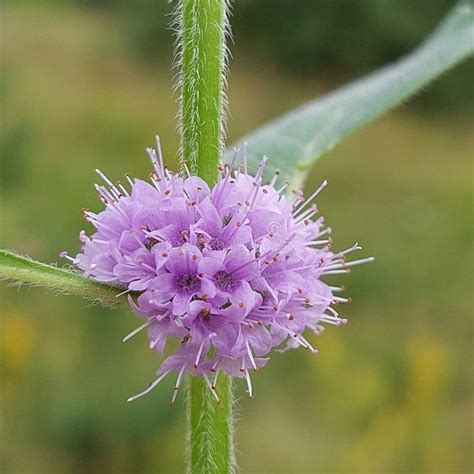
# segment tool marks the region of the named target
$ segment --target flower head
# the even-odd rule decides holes
[[[346,263],[346,254],[361,248],[357,244],[341,252],[331,252],[330,228],[324,227],[324,219],[319,216],[314,199],[325,186],[325,182],[306,200],[300,191],[290,201],[283,193],[284,187],[276,189],[276,178],[266,185],[262,179],[266,158],[261,161],[256,177],[249,174],[246,164],[235,167],[235,161],[221,168],[218,182],[212,189],[197,176],[181,177],[170,172],[164,165],[158,140],[157,150],[147,149],[154,167],[149,183],[128,177],[130,191],[119,183],[114,184],[98,170],[106,185],[95,185],[106,208],[100,214],[85,210],[85,218],[95,226],[95,232],[89,237],[81,231],[82,252],[70,259],[88,276],[116,286],[129,294],[130,307],[146,321],[124,340],[147,328],[151,348],[162,355],[169,337],[181,340],[179,349],[165,360],[158,371],[158,377],[147,389],[130,400],[148,393],[170,372],[177,372],[177,389],[185,372],[204,377],[216,398],[215,388],[219,372],[246,379],[250,396],[252,389],[249,370],[257,370],[265,364],[273,347],[285,349],[301,347],[317,352],[305,335],[307,330],[319,335],[325,324],[339,325],[346,322],[334,308],[335,304],[349,301],[335,294],[342,290],[321,281],[325,275],[349,273],[349,266],[372,260],[367,258]]]

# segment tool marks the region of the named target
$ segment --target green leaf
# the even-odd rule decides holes
[[[26,257],[20,256],[5,250],[0,250],[0,280],[10,280],[20,285],[25,284],[33,286],[41,286],[60,293],[76,295],[90,300],[97,301],[108,306],[113,306],[118,304],[128,302],[125,295],[116,297],[122,290],[111,286],[95,282],[72,271],[36,261]]]
[[[254,172],[263,155],[269,155],[268,170],[273,173],[278,168],[284,177],[292,180],[292,184],[298,187],[302,185],[311,164],[319,157],[333,148],[339,141],[413,95],[434,79],[473,53],[474,49],[474,1],[464,0],[453,7],[442,23],[428,39],[416,50],[401,60],[372,74],[302,106],[272,121],[239,140],[230,148],[241,147],[247,141],[249,165]],[[226,154],[229,160],[232,153],[230,149]]]

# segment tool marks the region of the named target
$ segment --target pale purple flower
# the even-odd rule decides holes
[[[85,218],[97,229],[89,238],[81,231],[82,251],[75,258],[69,257],[88,277],[117,286],[119,292],[127,292],[132,310],[146,321],[123,340],[147,328],[151,348],[162,355],[168,338],[179,339],[179,349],[162,363],[156,378],[144,392],[130,398],[132,400],[149,392],[171,371],[177,374],[175,396],[185,373],[204,377],[214,396],[218,398],[215,389],[219,372],[246,379],[250,396],[252,389],[249,370],[257,370],[267,362],[270,351],[275,347],[282,351],[300,346],[317,353],[305,333],[320,334],[324,324],[340,325],[346,322],[333,306],[349,301],[345,298],[335,295],[343,289],[322,282],[322,276],[349,273],[349,266],[367,262],[370,258],[346,262],[346,254],[361,248],[357,244],[341,252],[331,252],[330,229],[324,226],[323,217],[313,218],[319,213],[313,200],[325,186],[326,181],[307,199],[298,191],[290,201],[283,192],[286,186],[276,189],[277,176],[267,185],[262,180],[266,157],[261,162],[256,177],[248,173],[245,155],[243,167],[232,163],[221,168],[218,182],[212,189],[197,176],[179,177],[164,167],[158,140],[157,150],[147,149],[154,167],[149,183],[128,177],[130,192],[119,183],[114,184],[98,170],[106,185],[95,185],[106,208],[97,214],[86,209]]]

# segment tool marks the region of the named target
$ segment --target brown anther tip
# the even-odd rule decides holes
[[[230,184],[235,184],[235,180],[230,180]]]
[[[262,191],[264,194],[268,194],[268,191],[264,188],[263,187]]]
[[[203,272],[199,272],[198,275],[200,278],[204,277],[204,273]]]
[[[245,201],[245,205],[248,206],[250,206],[250,202],[249,201]]]
[[[251,329],[255,328],[254,327],[253,323],[248,323],[248,327]]]
[[[210,313],[210,309],[207,307],[206,307],[202,309],[202,311],[205,315],[206,314]]]
[[[163,193],[168,196],[169,195],[171,194],[171,191],[169,190],[167,190]]]
[[[300,288],[298,288],[297,291],[300,295],[301,294],[303,293],[303,290]]]
[[[272,257],[273,262],[277,262],[278,258],[279,257],[275,255],[275,256]]]
[[[290,314],[289,313],[288,318],[290,321],[293,320],[294,320],[294,315]]]
[[[215,385],[211,385],[211,389],[215,391],[216,390],[216,386]]]
[[[175,386],[174,389],[174,391],[176,391],[180,388]]]
[[[237,222],[236,223],[236,227],[241,227],[242,223],[239,221]]]
[[[278,306],[273,306],[272,310],[273,308],[273,311],[277,312],[278,310]]]
[[[304,219],[304,221],[303,221],[305,225],[308,225],[309,224],[309,220],[308,219]]]
[[[213,373],[217,372],[216,371],[216,369],[212,368],[210,368],[210,371]]]
[[[196,370],[198,367],[198,365],[197,364],[193,364],[193,366]]]
[[[240,372],[244,373],[244,369],[240,368],[240,370],[239,368]]]
[[[252,181],[252,185],[255,187],[257,187],[258,184],[254,181],[253,183]]]
[[[239,303],[239,308],[244,308],[245,307],[244,303],[240,302],[242,303]]]
[[[348,297],[347,299],[348,299],[347,303],[350,304],[352,303],[352,297]]]
[[[185,254],[184,250],[182,249],[180,249],[178,253],[180,256],[184,256]]]
[[[199,191],[202,191],[203,188],[199,186],[198,186],[195,188]]]
[[[202,293],[202,297],[201,295],[202,300],[206,301],[204,300],[206,300],[208,295],[206,293]]]
[[[304,301],[305,304],[310,304],[311,303],[309,299],[307,298],[305,298]]]
[[[162,257],[166,257],[164,258],[168,257],[169,254],[167,252],[163,252],[162,255]]]
[[[198,259],[197,255],[193,254],[192,256],[192,260],[195,261]]]

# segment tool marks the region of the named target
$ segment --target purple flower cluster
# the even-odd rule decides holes
[[[246,379],[250,397],[252,392],[249,370],[257,370],[267,362],[269,352],[277,346],[284,350],[301,346],[317,352],[303,334],[307,329],[318,335],[325,324],[339,325],[345,322],[334,308],[335,304],[349,301],[334,294],[342,290],[321,281],[323,275],[347,273],[349,266],[371,260],[365,259],[346,263],[345,254],[360,248],[356,245],[337,254],[330,251],[330,229],[324,227],[323,217],[312,219],[318,212],[313,200],[325,186],[326,181],[306,200],[299,191],[289,201],[283,193],[285,186],[275,189],[277,178],[264,185],[262,178],[266,160],[262,160],[256,177],[248,174],[245,156],[243,165],[232,164],[221,167],[219,181],[212,189],[200,178],[193,176],[182,177],[171,173],[164,165],[158,141],[157,151],[148,149],[154,169],[149,182],[129,178],[130,192],[119,183],[114,184],[98,170],[106,185],[95,185],[106,208],[98,214],[85,210],[85,217],[97,230],[89,237],[81,231],[82,251],[72,261],[89,277],[118,287],[129,293],[129,302],[135,313],[146,320],[124,340],[147,328],[151,348],[162,354],[169,337],[182,341],[177,351],[165,359],[158,372],[158,376],[145,391],[128,400],[132,400],[149,392],[170,372],[177,372],[175,397],[184,373],[204,376],[214,396],[218,398],[215,388],[219,372]]]

